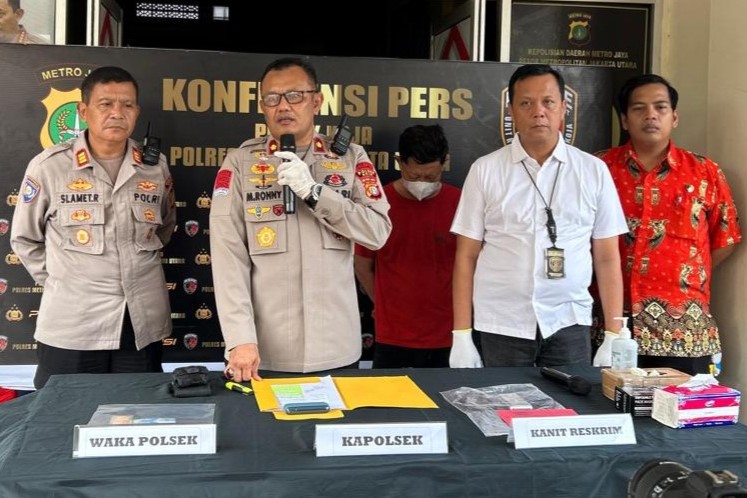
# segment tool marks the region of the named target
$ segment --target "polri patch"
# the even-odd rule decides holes
[[[41,190],[41,186],[36,180],[29,176],[26,176],[23,184],[22,191],[22,195],[24,203],[28,203],[34,200],[40,191]]]

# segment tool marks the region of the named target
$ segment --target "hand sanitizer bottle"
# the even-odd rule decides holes
[[[612,342],[611,348],[612,352],[611,365],[611,369],[617,371],[628,371],[633,368],[637,368],[638,344],[635,340],[631,338],[631,332],[627,325],[627,319],[624,317],[615,317],[616,320],[621,320],[622,326],[619,332],[619,337]]]

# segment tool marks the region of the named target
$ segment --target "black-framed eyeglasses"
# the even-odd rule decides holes
[[[293,90],[283,93],[270,93],[262,95],[261,100],[264,105],[268,107],[274,107],[279,105],[283,96],[289,104],[297,104],[302,102],[306,93],[317,93],[319,90]]]

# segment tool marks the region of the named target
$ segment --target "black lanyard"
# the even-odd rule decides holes
[[[555,243],[557,239],[557,227],[553,215],[551,206],[559,175],[561,163],[558,162],[556,173],[549,201],[549,203],[546,201],[543,195],[529,171],[523,160],[521,162],[535,189],[536,190],[545,206],[545,210],[547,214],[547,219],[546,226],[551,243],[553,248],[556,248]]]

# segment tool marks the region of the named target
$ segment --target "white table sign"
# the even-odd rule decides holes
[[[433,422],[429,423],[393,423],[371,424],[342,424],[316,425],[316,433],[315,444],[317,456],[343,456],[362,455],[448,453],[448,446],[447,427],[445,422]]]
[[[570,416],[523,418],[513,418],[512,423],[516,449],[531,448],[605,445],[636,444],[635,432],[632,418],[629,413],[615,414],[587,415]]]

